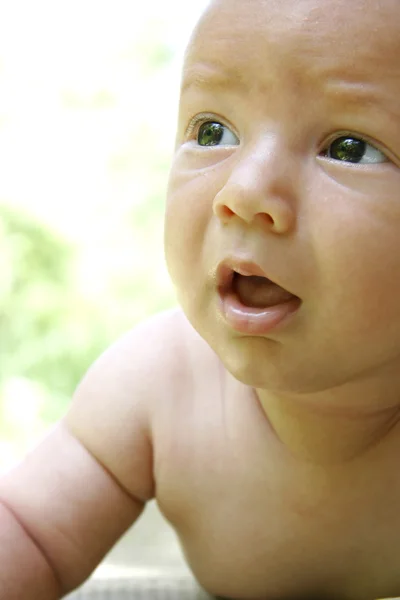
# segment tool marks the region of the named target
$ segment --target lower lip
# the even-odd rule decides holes
[[[222,314],[227,324],[233,329],[241,333],[256,335],[264,335],[269,333],[286,323],[298,310],[301,304],[300,299],[295,297],[287,302],[266,308],[254,308],[243,305],[237,296],[233,291],[220,296]]]

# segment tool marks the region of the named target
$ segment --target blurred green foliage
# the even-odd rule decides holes
[[[156,224],[160,227],[160,205],[155,196],[150,204],[131,214],[132,221],[124,224],[132,239],[132,245],[117,249],[116,255],[129,258],[125,267],[114,270],[112,260],[109,266],[98,264],[103,294],[89,293],[85,287],[87,275],[80,273],[82,254],[77,247],[25,212],[18,212],[0,204],[0,260],[1,266],[0,311],[0,467],[18,457],[47,427],[62,416],[81,377],[90,365],[118,335],[148,315],[170,306],[174,302],[172,290],[159,275],[157,264],[152,267],[155,256],[150,247],[156,233],[150,229]],[[129,257],[136,254],[134,246],[142,246],[144,260],[139,261],[139,266],[131,269]],[[94,262],[102,261],[95,249],[89,261],[89,275],[95,266]]]
[[[43,225],[26,215],[0,206],[0,254],[2,281],[0,292],[0,389],[12,378],[17,377],[32,381],[51,391],[53,402],[44,405],[42,416],[47,422],[59,416],[64,409],[72,391],[83,372],[107,342],[105,332],[100,326],[100,317],[79,295],[74,278],[75,255],[73,248]]]
[[[152,17],[133,35],[126,29],[126,41],[120,43],[119,36],[104,41],[100,24],[91,24],[91,41],[98,44],[96,51],[90,51],[86,30],[82,28],[81,45],[71,53],[65,51],[66,39],[58,45],[52,40],[56,71],[48,52],[43,53],[37,39],[32,39],[32,56],[29,64],[11,36],[0,78],[6,100],[0,107],[0,152],[5,162],[0,192],[0,468],[19,456],[52,423],[62,416],[80,379],[91,363],[121,334],[149,315],[175,304],[175,296],[162,261],[163,209],[168,170],[173,146],[174,121],[172,89],[176,87],[172,68],[175,51],[162,20]],[[68,41],[77,37],[80,21],[70,18]],[[58,38],[66,35],[64,22],[60,16]],[[42,29],[44,40],[52,28]]]

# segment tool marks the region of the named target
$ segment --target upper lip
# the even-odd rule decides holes
[[[215,274],[216,284],[219,292],[223,294],[228,292],[232,288],[232,284],[235,273],[246,276],[260,276],[265,278],[285,289],[286,289],[277,282],[272,279],[268,275],[259,264],[252,260],[249,260],[238,257],[228,257],[219,263],[216,269]]]

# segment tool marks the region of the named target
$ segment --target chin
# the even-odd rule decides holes
[[[346,380],[345,376],[341,380],[338,368],[332,372],[331,366],[327,368],[312,357],[298,351],[298,348],[290,350],[287,346],[270,338],[234,336],[225,333],[216,319],[212,309],[209,314],[205,314],[203,302],[188,302],[186,297],[180,297],[180,304],[188,320],[192,326],[219,358],[228,372],[237,380],[249,387],[278,393],[303,394],[317,393],[343,384]]]
[[[287,379],[289,374],[282,371],[280,360],[274,360],[271,356],[267,356],[271,353],[265,351],[265,340],[258,340],[258,343],[254,344],[254,339],[248,341],[242,338],[239,344],[226,343],[214,339],[207,340],[220,359],[226,369],[235,379],[248,386],[255,388],[261,388],[275,390],[282,389],[287,389]],[[289,379],[292,379],[293,374]]]
[[[303,360],[291,357],[282,358],[273,353],[255,349],[250,352],[246,352],[239,348],[227,350],[216,345],[213,349],[217,354],[227,370],[233,377],[245,385],[254,388],[278,393],[299,394],[309,394],[318,393],[344,383],[332,379],[331,371],[325,375],[315,367],[311,368],[308,362],[308,369]]]

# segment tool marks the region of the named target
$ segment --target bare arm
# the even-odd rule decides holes
[[[0,549],[0,598],[22,600],[36,598],[43,600],[58,598],[81,583],[90,573],[117,539],[139,515],[143,507],[143,501],[128,495],[69,431],[63,422],[51,432],[48,438],[15,469],[2,479],[0,486],[1,503],[0,528],[2,535]]]
[[[162,371],[162,357],[158,356],[162,318],[156,318],[134,330],[103,355],[91,369],[78,389],[68,414],[49,434],[41,444],[14,469],[0,479],[0,597],[9,600],[52,600],[61,597],[84,581],[127,528],[138,518],[146,502],[154,496],[154,484],[152,474],[152,451],[149,430],[148,406],[158,387],[165,384],[156,369]]]

